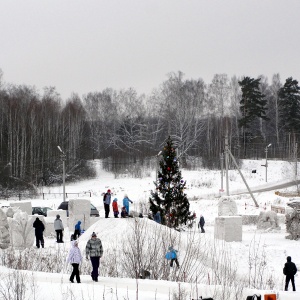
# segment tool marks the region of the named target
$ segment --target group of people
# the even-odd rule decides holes
[[[103,200],[105,212],[105,218],[109,218],[110,211],[110,207],[112,196],[111,190],[109,188],[105,194],[104,193]],[[121,218],[124,218],[128,216],[129,214],[129,203],[133,203],[133,201],[129,199],[129,197],[125,193],[123,200],[123,206],[121,210]],[[120,215],[118,204],[118,199],[116,198],[114,198],[112,204],[113,213],[115,218],[119,218],[119,213]]]
[[[33,226],[35,230],[36,243],[36,247],[39,248],[41,247],[44,248],[44,239],[43,235],[45,230],[45,226],[43,222],[37,217],[35,221],[33,222]],[[56,233],[57,244],[58,243],[63,243],[63,234],[64,228],[62,220],[60,219],[60,215],[57,215],[55,220],[54,223],[54,229]]]
[[[71,239],[71,246],[67,260],[67,262],[71,264],[73,268],[70,278],[70,282],[74,284],[74,278],[76,278],[77,283],[81,283],[80,278],[79,266],[83,258],[80,250],[78,247],[78,242],[77,238],[81,235],[81,221],[78,221],[75,226],[75,229]],[[98,282],[100,259],[103,254],[103,248],[101,240],[97,238],[97,234],[93,232],[86,245],[85,251],[86,255],[86,259],[90,259],[92,266],[91,276],[93,281]],[[292,261],[289,255],[283,269],[283,273],[286,277],[285,284],[285,291],[287,291],[290,280],[294,291],[296,291],[294,277],[297,272],[297,267]],[[44,247],[44,241],[43,234],[45,227],[42,221],[37,217],[33,224],[35,229],[36,243],[37,248]],[[54,224],[55,232],[56,230],[57,243],[63,243],[63,233],[64,227],[59,215],[57,215]],[[170,246],[165,256],[166,260],[170,260],[170,267],[173,267],[174,262],[179,269],[178,255],[177,257],[177,250]],[[201,214],[198,226],[201,230],[201,234],[205,232],[204,227],[205,222],[204,218]],[[157,212],[154,216],[154,220],[159,223],[161,223],[160,212]],[[115,212],[118,207],[116,206],[117,200],[114,199],[113,204],[114,217],[118,217]],[[126,196],[129,202],[131,200]],[[129,212],[129,205],[128,210]]]

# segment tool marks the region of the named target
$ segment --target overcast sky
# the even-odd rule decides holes
[[[300,81],[300,0],[180,0],[86,0],[82,1],[74,0],[0,0],[0,67],[4,73],[3,80],[7,83],[34,85],[42,94],[44,86],[54,86],[64,99],[68,98],[74,91],[81,96],[89,92],[100,91],[108,87],[116,89],[133,87],[140,93],[148,94],[165,80],[170,72],[182,71],[186,78],[203,78],[207,84],[211,81],[214,74],[225,73],[229,75],[256,77],[261,74],[268,76],[270,82],[273,73],[280,73],[282,82],[291,76]]]

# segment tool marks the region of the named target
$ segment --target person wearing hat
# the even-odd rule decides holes
[[[75,240],[73,242],[72,240],[72,245],[68,255],[67,262],[72,264],[73,269],[70,278],[70,282],[73,283],[74,283],[74,276],[76,279],[77,283],[81,283],[79,270],[79,266],[82,260],[82,257],[80,249],[78,247],[78,242],[79,241]]]
[[[119,212],[117,200],[118,201],[117,197],[116,199],[115,197],[112,204],[114,216],[116,218],[118,218]]]
[[[124,196],[123,202],[123,206],[124,206],[126,210],[128,215],[129,215],[129,202],[132,203],[133,203],[133,201],[129,199],[128,195],[126,193]]]
[[[107,193],[105,193],[103,198],[105,213],[105,218],[109,218],[110,209],[111,197],[111,190],[109,189],[108,188]]]
[[[36,246],[38,248],[40,248],[40,243],[43,249],[44,247],[44,242],[43,233],[45,229],[45,227],[42,221],[37,217],[33,224],[34,229],[35,228]]]
[[[173,248],[173,246],[169,246],[168,250],[170,251],[166,254],[168,254],[166,258],[169,260],[170,260],[170,267],[173,267],[173,262],[175,261],[176,264],[179,269],[179,264],[177,254],[178,251]]]
[[[92,265],[93,270],[92,271],[91,276],[93,281],[97,282],[98,280],[99,273],[98,271],[100,263],[100,258],[102,257],[103,253],[103,249],[101,241],[97,236],[95,232],[93,232],[90,240],[87,242],[85,251],[86,253],[86,259],[90,258]]]
[[[76,240],[78,236],[79,238],[81,234],[81,221],[78,221],[75,226],[75,228],[73,236],[74,240]]]
[[[55,220],[54,223],[54,228],[56,232],[57,242],[58,243],[63,243],[63,232],[64,228],[62,220],[60,219],[60,215],[57,215]]]

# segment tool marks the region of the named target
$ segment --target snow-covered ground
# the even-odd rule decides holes
[[[196,295],[206,297],[213,295],[214,289],[219,287],[203,284],[196,286],[188,283],[167,281],[143,280],[137,280],[125,278],[100,277],[98,283],[93,282],[88,275],[81,275],[82,284],[69,284],[69,272],[64,267],[60,274],[36,272],[27,272],[33,275],[36,281],[37,294],[41,295],[36,299],[54,300],[67,299],[123,299],[167,299],[173,299],[171,296],[173,291],[177,291],[181,288],[189,292],[186,299],[196,299]],[[139,211],[141,201],[146,203],[154,186],[155,173],[153,171],[150,177],[139,179],[128,178],[125,174],[116,180],[113,174],[103,171],[101,167],[101,162],[96,161],[97,169],[97,177],[94,179],[66,185],[66,193],[73,193],[67,197],[72,198],[78,197],[90,199],[100,212],[100,220],[89,228],[80,238],[79,246],[83,250],[92,232],[96,231],[102,241],[104,249],[111,249],[115,245],[116,237],[125,237],[134,219],[105,219],[103,206],[102,195],[107,189],[111,189],[114,197],[118,198],[120,204],[125,192],[133,202],[131,209]],[[255,249],[264,256],[267,266],[264,276],[272,276],[275,283],[274,290],[270,291],[259,291],[263,295],[267,293],[277,293],[281,300],[300,299],[300,280],[297,274],[295,279],[297,292],[283,292],[284,278],[282,271],[283,266],[286,261],[286,256],[290,255],[300,270],[300,260],[299,241],[293,241],[285,239],[286,233],[283,214],[280,218],[281,222],[281,230],[274,232],[260,231],[253,225],[244,225],[242,242],[225,243],[231,254],[232,261],[236,263],[240,274],[247,274],[249,269],[249,257]],[[190,171],[181,170],[183,177],[187,182],[186,192],[190,201],[191,211],[195,211],[198,218],[202,213],[206,222],[205,227],[206,233],[201,235],[195,225],[192,230],[203,240],[207,243],[214,243],[214,225],[218,212],[217,206],[219,198],[225,192],[220,192],[221,186],[221,171],[210,171],[206,170]],[[242,166],[242,172],[245,177],[250,188],[261,186],[270,187],[277,183],[295,180],[295,163],[268,160],[268,183],[265,178],[264,160],[245,160]],[[257,215],[262,211],[269,210],[271,205],[275,203],[285,206],[291,198],[279,197],[273,190],[268,192],[254,193],[254,197],[259,205],[258,209],[249,194],[238,195],[232,196],[238,206],[238,215]],[[38,199],[32,200],[32,206],[48,206],[56,209],[62,200],[62,196],[54,196],[48,193],[62,193],[62,186],[56,187],[41,187],[40,192],[45,194],[45,199]],[[229,189],[230,195],[247,189],[237,170],[230,170],[229,175]],[[69,243],[57,246],[54,238],[46,238],[45,247],[55,249],[59,247],[69,247]],[[150,220],[144,218],[149,230],[153,230],[154,226],[160,226]],[[298,187],[294,186],[280,191],[285,192],[295,192]],[[180,259],[185,255],[186,249],[179,247]],[[245,290],[243,299],[246,299],[246,295],[251,295],[253,291]],[[0,271],[4,274],[10,271],[2,267]],[[102,262],[109,258],[104,253]],[[1,205],[7,205],[7,201],[2,200]],[[223,182],[223,188],[226,188],[225,176]],[[70,236],[67,228],[64,236]],[[186,235],[191,233],[183,232],[180,235]],[[256,173],[251,172],[256,169]]]

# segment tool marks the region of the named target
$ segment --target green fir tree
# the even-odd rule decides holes
[[[280,122],[283,127],[283,129],[287,132],[295,133],[299,131],[300,125],[300,88],[297,81],[291,77],[287,79],[284,85],[278,92],[279,98],[279,108]]]
[[[154,216],[159,210],[162,218],[162,223],[173,228],[177,228],[185,224],[187,224],[194,218],[189,210],[190,204],[184,191],[186,183],[182,178],[178,160],[176,156],[176,151],[173,145],[171,138],[169,137],[162,152],[162,158],[159,163],[160,167],[157,174],[157,181],[154,182],[156,189],[151,192],[150,203],[150,209]]]

